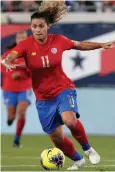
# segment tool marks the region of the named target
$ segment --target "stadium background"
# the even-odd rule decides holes
[[[115,143],[115,47],[110,50],[101,50],[89,51],[81,52],[72,50],[63,54],[64,58],[63,62],[63,66],[66,73],[75,83],[78,95],[78,102],[80,114],[88,135],[96,135],[96,137],[100,135],[105,139],[101,144],[100,138],[97,139],[100,145],[106,143],[111,140],[111,144]],[[115,40],[115,1],[68,1],[66,5],[71,5],[72,11],[65,18],[60,21],[60,23],[56,24],[50,28],[49,32],[62,34],[74,40],[85,41],[83,40],[91,41],[104,42],[108,41]],[[19,31],[23,30],[27,30],[29,35],[31,34],[29,23],[30,21],[30,16],[31,12],[36,10],[40,2],[36,6],[35,1],[2,1],[1,29],[2,43],[1,52],[3,53],[8,45],[13,42],[15,38],[15,34]],[[28,110],[27,115],[27,123],[24,129],[24,134],[31,134],[23,136],[25,146],[28,145],[29,140],[31,140],[33,134],[38,134],[38,148],[40,143],[41,145],[46,142],[50,145],[47,138],[46,138],[45,142],[40,142],[39,137],[42,140],[41,134],[44,134],[42,130],[41,126],[39,122],[37,112],[34,103],[35,100],[34,93],[31,99],[32,103]],[[6,121],[7,116],[5,106],[4,107],[2,96],[1,97],[1,134],[14,134],[16,122],[10,127],[7,126]],[[7,142],[11,141],[12,135],[3,135],[3,154],[7,146]],[[3,160],[3,164],[8,164],[12,164],[8,158],[8,162],[6,163]],[[69,134],[68,129],[64,127],[65,133]],[[8,150],[10,149],[12,143],[9,143]],[[94,142],[95,138],[91,137],[91,141]],[[111,137],[104,138],[105,134]],[[36,153],[31,150],[31,154]],[[16,152],[13,154],[17,155],[19,153]],[[10,170],[10,166],[9,169],[2,168],[6,170]],[[44,145],[39,148],[43,149]],[[17,170],[16,167],[12,169]],[[36,138],[33,139],[37,140]]]

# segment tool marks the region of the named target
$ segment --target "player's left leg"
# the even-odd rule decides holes
[[[85,165],[85,160],[83,156],[76,150],[73,143],[69,138],[64,135],[63,130],[61,125],[59,126],[51,133],[49,135],[51,139],[54,143],[56,147],[57,147],[61,150],[62,150],[65,155],[72,160],[73,160],[74,164],[73,162],[74,166],[73,164],[72,167],[69,167],[68,170],[77,170]],[[57,119],[59,119],[57,120],[61,122],[60,119],[59,115],[57,113],[58,117]]]
[[[26,90],[25,92],[20,92],[18,96],[18,103],[17,108],[18,118],[16,127],[16,131],[14,139],[14,145],[15,147],[19,147],[20,145],[20,141],[23,129],[24,129],[25,124],[26,112],[28,107],[30,103],[30,101],[27,95],[27,94]]]
[[[84,128],[81,122],[79,122],[81,121],[76,119],[76,112],[78,118],[79,116],[77,112],[78,112],[77,104],[76,99],[76,95],[74,90],[66,90],[60,94],[59,97],[60,105],[59,110],[61,114],[62,118],[62,119],[64,123],[70,130],[73,136],[79,143],[82,147],[83,150],[89,158],[92,164],[98,164],[100,161],[100,157],[96,152],[90,145],[88,141],[88,139]]]

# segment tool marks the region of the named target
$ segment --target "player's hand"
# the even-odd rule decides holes
[[[6,71],[12,71],[12,69],[16,69],[16,67],[20,66],[16,64],[9,64],[4,60],[6,59],[2,60],[1,64],[6,68]]]
[[[24,62],[20,63],[17,67],[19,69],[27,69],[26,63]]]
[[[115,41],[110,42],[104,43],[102,45],[102,48],[106,49],[113,48],[115,45]]]
[[[21,76],[19,72],[14,73],[12,75],[12,79],[16,80],[21,78]]]

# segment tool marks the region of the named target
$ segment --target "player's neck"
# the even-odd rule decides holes
[[[42,40],[34,39],[40,44],[45,44],[47,41],[47,35],[46,38]]]

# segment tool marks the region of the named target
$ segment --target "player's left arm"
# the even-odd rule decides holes
[[[111,47],[115,46],[115,41],[113,41],[105,43],[90,42],[85,42],[73,41],[74,45],[73,49],[82,50],[82,51],[89,50],[93,50],[102,48],[106,49],[113,48]]]

